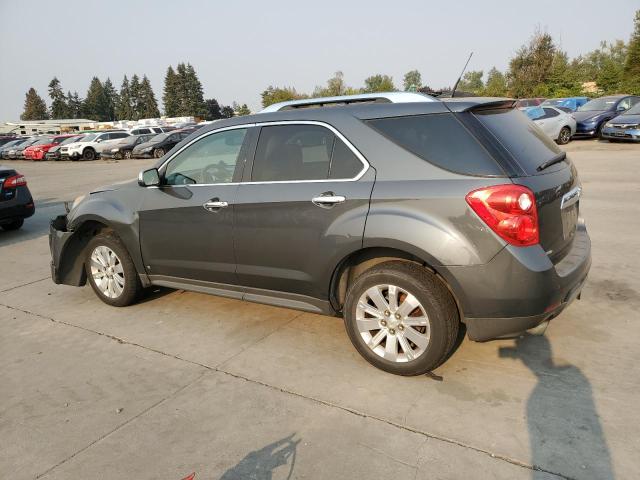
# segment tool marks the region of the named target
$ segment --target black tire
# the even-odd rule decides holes
[[[119,160],[121,160],[123,157],[122,153],[118,152],[114,154],[114,159]]]
[[[410,376],[421,375],[433,370],[446,360],[456,341],[460,322],[457,307],[451,294],[444,284],[432,273],[425,268],[417,264],[399,261],[388,261],[375,266],[361,274],[349,287],[344,307],[344,318],[346,331],[356,350],[370,363],[380,369],[397,375]],[[415,359],[405,362],[395,362],[383,358],[368,347],[357,328],[356,311],[360,297],[370,287],[382,284],[395,285],[413,294],[421,304],[429,318],[430,338],[425,351]]]
[[[18,219],[8,223],[2,224],[2,229],[6,231],[11,231],[20,229],[24,223],[24,219]]]
[[[136,302],[143,290],[137,272],[128,252],[118,237],[112,233],[101,233],[92,238],[89,242],[85,251],[85,269],[89,283],[98,297],[105,303],[114,306],[121,307],[130,305]],[[117,256],[122,266],[124,277],[124,286],[120,295],[115,298],[111,298],[104,294],[100,288],[96,283],[91,272],[91,256],[94,250],[101,246],[106,247],[114,252]]]
[[[127,159],[131,159],[132,157],[132,150],[125,150],[124,153],[124,158]]]
[[[161,158],[163,155],[164,157],[165,152],[163,148],[156,148],[155,150],[154,148],[153,154],[154,158]]]
[[[564,126],[560,131],[557,139],[557,143],[561,145],[565,145],[569,143],[571,139],[571,130],[568,126]]]
[[[88,161],[95,160],[96,156],[96,151],[92,148],[85,148],[83,151],[82,156],[82,160]]]

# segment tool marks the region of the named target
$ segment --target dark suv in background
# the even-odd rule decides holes
[[[590,240],[579,216],[580,184],[574,164],[509,99],[438,99],[413,93],[390,93],[306,100],[273,105],[260,114],[224,120],[202,128],[182,141],[135,181],[103,188],[76,200],[68,214],[54,219],[50,231],[53,282],[80,286],[88,280],[99,298],[113,306],[135,303],[143,289],[153,285],[197,291],[344,317],[346,330],[356,349],[373,365],[399,375],[417,375],[439,366],[450,354],[462,322],[472,340],[483,341],[545,325],[579,295],[590,266]]]

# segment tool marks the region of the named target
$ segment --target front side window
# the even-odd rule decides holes
[[[317,125],[294,124],[262,127],[256,151],[251,177],[251,181],[293,181],[339,179],[349,179],[354,177],[363,169],[363,164],[348,147],[327,128]]]
[[[559,115],[559,113],[555,110],[551,108],[544,108],[544,116],[540,117],[540,119],[545,119],[555,117]]]
[[[204,136],[180,152],[168,164],[165,174],[165,184],[170,185],[231,183],[238,162],[247,129],[232,129]]]

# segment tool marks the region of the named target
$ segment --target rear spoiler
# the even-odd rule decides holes
[[[466,98],[456,97],[448,99],[443,99],[441,100],[449,110],[455,113],[470,111],[476,111],[500,109],[510,109],[514,108],[517,100],[505,98],[485,97],[468,97]]]

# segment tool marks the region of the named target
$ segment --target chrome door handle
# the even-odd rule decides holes
[[[330,207],[335,205],[346,201],[346,197],[339,195],[335,195],[330,194],[326,195],[322,195],[312,198],[312,203],[318,206],[323,207]]]
[[[228,207],[228,202],[224,201],[208,201],[202,205],[205,210],[212,211],[216,211],[220,209],[220,208],[224,208]]]

